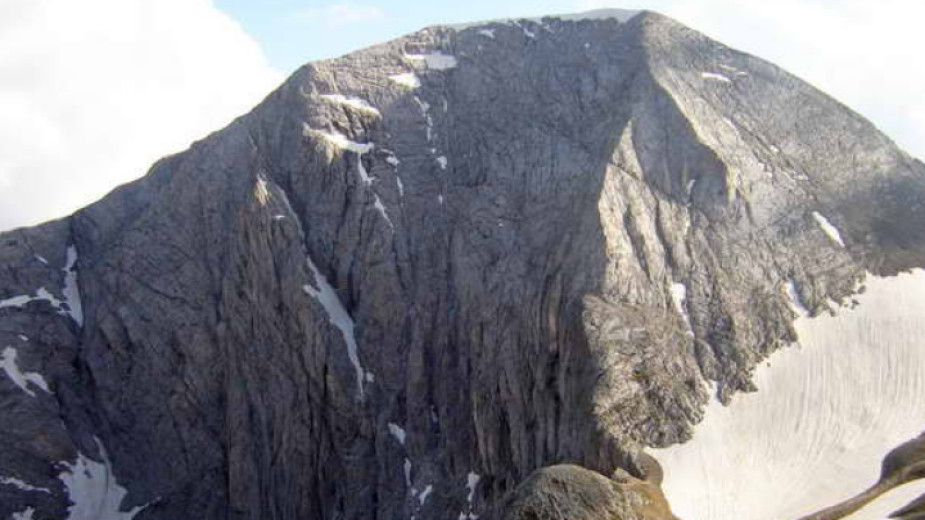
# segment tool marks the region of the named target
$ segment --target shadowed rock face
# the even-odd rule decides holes
[[[460,28],[431,28],[342,58],[304,66],[252,112],[179,154],[163,159],[143,178],[64,220],[0,234],[0,348],[16,348],[16,370],[45,380],[0,377],[0,455],[0,477],[27,484],[0,483],[0,518],[32,508],[37,518],[65,518],[70,495],[59,475],[82,456],[98,462],[110,487],[70,494],[74,502],[127,493],[121,507],[139,519],[227,519],[499,517],[501,498],[536,469],[567,460],[605,475],[633,466],[641,446],[687,440],[706,400],[702,378],[717,381],[721,398],[749,388],[753,365],[793,337],[787,291],[792,281],[803,304],[815,313],[848,296],[865,271],[887,275],[925,262],[925,169],[850,110],[768,63],[732,50],[657,14],[643,13],[624,22],[614,19],[521,21]],[[117,518],[116,514],[99,505],[97,518]]]
[[[849,499],[818,512],[805,517],[800,520],[836,520],[847,517],[880,497],[891,490],[902,485],[925,477],[925,432],[917,437],[906,442],[892,450],[884,457],[882,464],[881,475],[877,483],[868,489]],[[899,518],[903,520],[914,520],[921,517],[925,512],[922,508],[925,503],[925,497],[920,497],[907,506],[891,514],[890,518]]]
[[[890,518],[895,518],[901,520],[922,520],[925,516],[925,495],[922,495],[905,507],[891,514]]]

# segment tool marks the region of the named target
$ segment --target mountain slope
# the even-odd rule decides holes
[[[567,461],[610,475],[619,467],[639,474],[637,452],[689,439],[708,399],[702,380],[715,381],[721,400],[751,388],[750,372],[764,357],[795,339],[790,293],[814,314],[850,296],[867,271],[883,276],[925,264],[925,169],[853,112],[774,66],[727,48],[663,16],[646,12],[629,18],[519,20],[463,27],[434,27],[345,57],[304,66],[249,114],[183,152],[159,161],[145,177],[64,220],[0,235],[0,345],[15,345],[16,357],[3,366],[41,376],[48,390],[22,377],[0,378],[3,443],[16,449],[0,452],[0,475],[39,489],[0,484],[0,514],[64,518],[70,500],[98,504],[96,518],[115,517],[113,501],[139,518],[247,518],[499,517],[503,498],[536,468]],[[65,486],[65,465],[94,460],[109,486]]]

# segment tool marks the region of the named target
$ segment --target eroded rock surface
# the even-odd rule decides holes
[[[117,518],[112,495],[126,515],[141,519],[499,518],[502,498],[536,469],[567,460],[604,475],[632,467],[639,448],[687,440],[707,398],[702,380],[716,381],[721,399],[748,388],[754,364],[793,338],[791,296],[815,314],[852,294],[864,273],[889,274],[925,263],[925,168],[851,111],[773,65],[723,46],[663,16],[646,12],[632,17],[498,22],[459,28],[435,27],[351,55],[304,66],[251,112],[185,151],[157,162],[146,177],[61,221],[0,234],[0,349],[15,348],[18,373],[40,375],[47,388],[30,379],[0,378],[0,517],[65,518],[71,501],[99,504],[98,518]],[[74,491],[59,477],[82,458],[95,460],[112,486]]]

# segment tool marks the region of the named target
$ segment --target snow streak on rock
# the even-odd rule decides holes
[[[810,316],[810,311],[806,308],[795,281],[792,280],[787,283],[786,287],[789,305],[790,308],[799,316]]]
[[[433,485],[427,485],[423,491],[422,491],[418,497],[420,506],[423,506],[427,500],[429,496],[433,491]]]
[[[70,246],[67,251],[67,262],[63,270],[65,274],[64,286],[62,292],[65,300],[60,300],[43,287],[38,288],[34,296],[26,295],[20,295],[0,300],[0,309],[10,307],[21,308],[34,301],[46,301],[58,310],[59,314],[68,316],[76,322],[79,326],[83,326],[83,318],[82,305],[78,287],[77,271],[75,266],[78,257],[75,246]]]
[[[722,82],[727,83],[731,83],[731,80],[725,76],[720,74],[707,72],[704,72],[700,74],[702,78],[708,80],[713,80]]]
[[[309,284],[303,286],[304,291],[321,304],[325,310],[331,323],[340,330],[347,348],[348,357],[356,372],[358,391],[361,399],[364,395],[364,382],[367,377],[359,359],[357,343],[355,337],[355,324],[352,318],[348,313],[334,290],[327,280],[320,272],[310,258],[307,258],[307,264],[313,274],[318,290]]]
[[[846,247],[839,231],[826,217],[817,212],[812,212],[812,216],[816,221],[820,228],[824,231],[831,241],[842,247]]]
[[[920,343],[925,334],[925,271],[920,270],[890,278],[868,277],[866,293],[856,296],[860,303],[856,309],[840,308],[838,316],[801,317],[795,322],[800,344],[776,353],[756,371],[757,393],[736,396],[728,408],[713,402],[690,442],[655,452],[665,469],[665,491],[677,517],[704,520],[776,520],[797,518],[835,504],[869,487],[878,479],[882,457],[893,448],[920,433],[925,423],[925,351]],[[925,490],[925,483],[917,482],[894,491],[848,518],[852,520],[882,520],[887,512],[900,508]]]
[[[35,397],[35,393],[29,388],[29,383],[43,390],[48,394],[49,388],[42,375],[34,372],[22,372],[16,363],[17,351],[14,347],[6,347],[0,354],[0,366],[10,380],[30,396]]]
[[[47,493],[51,494],[51,491],[47,489],[33,486],[25,482],[15,478],[10,478],[0,477],[0,485],[9,485],[14,486],[21,490],[26,491],[35,491]]]
[[[388,426],[390,433],[400,444],[404,445],[406,441],[406,433],[404,429],[394,423],[389,423]]]
[[[82,326],[84,319],[81,299],[78,286],[78,276],[76,268],[76,263],[78,258],[77,249],[73,245],[68,247],[67,254],[67,261],[64,269],[65,275],[65,284],[62,291],[67,305],[67,310],[61,311],[69,316],[80,326]]]
[[[480,517],[473,512],[473,501],[476,488],[481,478],[478,474],[471,472],[467,475],[466,489],[467,487],[467,509],[461,512],[458,517],[458,520],[476,520]]]
[[[350,108],[354,110],[378,117],[382,117],[379,110],[364,100],[359,98],[348,97],[340,94],[325,94],[320,96],[323,100],[336,104]]]

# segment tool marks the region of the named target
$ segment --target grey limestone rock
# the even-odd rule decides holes
[[[715,382],[721,399],[751,388],[750,373],[757,362],[793,339],[794,301],[816,314],[852,294],[866,271],[887,275],[925,263],[925,167],[852,111],[766,61],[732,50],[657,13],[631,16],[503,21],[465,27],[433,27],[344,57],[305,65],[247,115],[176,155],[162,159],[142,178],[63,220],[0,234],[0,348],[15,348],[15,360],[3,366],[41,377],[48,389],[0,375],[0,518],[32,509],[35,518],[64,519],[72,502],[106,495],[99,518],[178,519],[499,518],[503,498],[536,469],[567,461],[609,476],[619,468],[635,471],[638,450],[687,440],[708,397],[702,381]],[[78,494],[59,477],[81,461],[92,461],[111,486]]]

